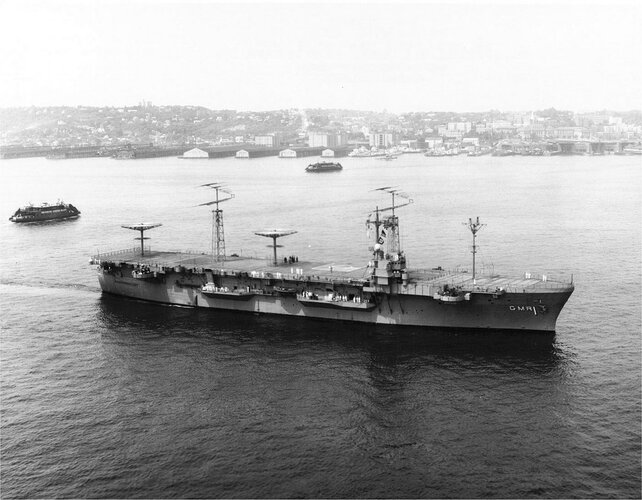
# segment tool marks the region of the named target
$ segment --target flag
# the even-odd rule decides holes
[[[384,231],[382,228],[381,232],[381,236],[385,237],[386,235],[385,229]]]

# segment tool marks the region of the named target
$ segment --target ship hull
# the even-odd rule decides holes
[[[70,214],[72,213],[64,215],[39,215],[31,217],[12,217],[8,220],[15,223],[21,223],[40,222],[58,220],[64,220],[78,218],[81,214]]]
[[[18,223],[40,222],[54,220],[61,220],[75,218],[80,216],[80,211],[72,205],[63,204],[53,205],[44,204],[43,206],[37,207],[30,206],[22,209],[18,209],[9,219],[11,222]]]
[[[217,309],[251,313],[272,314],[378,324],[485,330],[512,330],[550,332],[555,331],[557,318],[573,290],[506,293],[497,297],[487,294],[471,293],[467,300],[455,303],[447,303],[425,295],[415,295],[408,293],[373,293],[374,307],[360,308],[325,302],[321,304],[311,304],[298,300],[296,296],[286,295],[271,291],[257,292],[245,300],[230,300],[226,297],[209,296],[200,289],[208,279],[207,274],[192,274],[187,277],[182,273],[166,272],[152,280],[141,280],[130,277],[128,273],[99,271],[99,282],[104,293],[169,305]],[[245,286],[248,282],[238,283]]]

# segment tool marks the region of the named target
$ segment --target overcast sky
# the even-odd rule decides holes
[[[501,1],[381,3],[306,2],[268,3],[160,0],[126,0],[120,1],[0,0],[0,107],[39,105],[134,105],[144,100],[159,104],[201,105],[214,109],[263,110],[312,107],[402,111],[436,111],[531,110],[552,107],[577,111],[604,109],[625,110],[642,108],[642,1],[595,3],[565,1],[511,2]]]

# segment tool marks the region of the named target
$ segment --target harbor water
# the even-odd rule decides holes
[[[117,161],[105,158],[54,161],[38,158],[0,161],[0,497],[5,498],[492,497],[639,498],[641,486],[641,256],[642,166],[640,157],[616,156],[430,158],[406,154],[391,162],[369,158],[342,158],[343,171],[310,175],[304,167],[318,159],[184,160],[173,158]],[[486,226],[478,233],[477,268],[484,272],[519,275],[527,272],[573,280],[577,288],[558,319],[555,335],[383,327],[162,306],[101,295],[91,255],[136,246],[135,234],[120,225],[159,222],[164,225],[148,232],[150,248],[211,252],[211,207],[197,205],[213,200],[213,192],[200,184],[223,181],[236,197],[223,204],[226,253],[269,258],[271,251],[255,231],[282,228],[299,231],[281,240],[280,254],[332,265],[365,265],[370,258],[365,222],[369,213],[390,203],[376,188],[395,185],[409,194],[415,203],[399,210],[402,243],[411,268],[471,268],[471,234],[462,223],[477,215]],[[60,198],[83,212],[77,220],[13,225],[7,218],[27,203],[55,202]]]

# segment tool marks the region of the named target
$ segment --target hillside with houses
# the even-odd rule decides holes
[[[156,106],[143,101],[139,106],[123,107],[37,107],[0,109],[0,145],[4,152],[16,148],[113,148],[137,146],[185,149],[189,146],[214,147],[245,145],[267,148],[297,147],[387,150],[398,146],[438,154],[490,151],[491,147],[501,152],[546,150],[546,144],[573,142],[580,144],[594,142],[634,145],[642,139],[642,111],[617,112],[607,111],[581,113],[552,109],[522,112],[508,112],[494,111],[470,113],[440,112],[417,112],[397,114],[384,111],[379,112],[332,109],[291,109],[259,112],[228,110],[214,110],[198,106]]]

